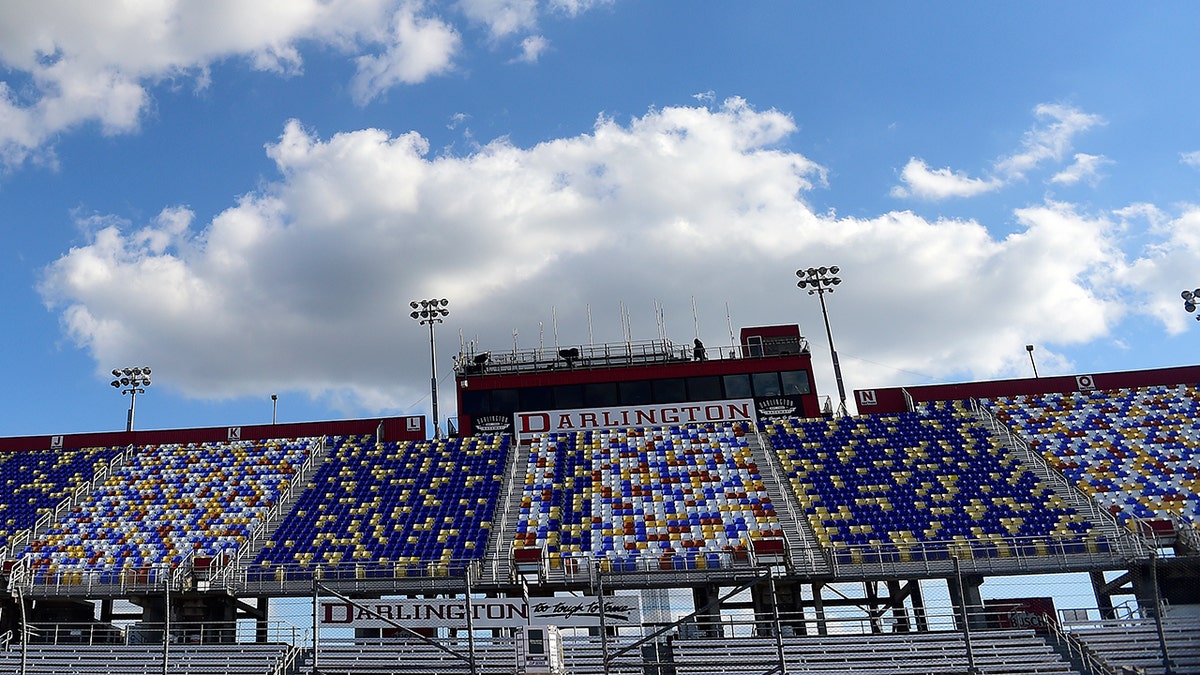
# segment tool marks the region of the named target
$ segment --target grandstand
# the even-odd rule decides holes
[[[456,361],[461,436],[430,439],[422,417],[0,439],[0,518],[7,597],[0,605],[0,673],[348,673],[1035,673],[1200,672],[1200,562],[1196,533],[1200,479],[1200,368],[857,391],[860,416],[833,417],[816,393],[807,344],[794,326],[746,328],[736,349],[711,349],[703,360],[666,342],[572,348],[555,353],[461,354]],[[1081,572],[1093,581],[1095,606],[1059,610],[1048,597],[982,598],[985,579]]]

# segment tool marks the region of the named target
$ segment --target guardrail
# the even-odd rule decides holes
[[[281,510],[286,506],[290,508],[293,494],[298,495],[305,489],[308,476],[315,463],[324,458],[328,451],[328,438],[323,436],[313,439],[310,443],[308,453],[291,480],[283,486],[278,497],[259,521],[255,523],[247,537],[235,551],[222,554],[211,559],[205,568],[197,570],[194,558],[190,561],[196,583],[205,586],[205,590],[216,587],[232,590],[236,585],[233,575],[247,566],[249,556],[268,535],[271,524],[281,519],[284,514]]]

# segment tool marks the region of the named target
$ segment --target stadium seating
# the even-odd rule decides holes
[[[536,437],[531,444],[513,549],[540,549],[553,569],[580,558],[596,559],[616,570],[643,569],[647,563],[673,570],[721,566],[736,558],[744,558],[754,539],[783,536],[775,511],[747,442],[745,423],[714,426],[697,425],[553,433]]]
[[[1053,552],[1074,553],[1108,545],[1088,534],[1094,527],[1031,472],[1008,449],[997,444],[983,424],[957,404],[946,404],[918,412],[821,420],[787,420],[761,424],[774,447],[818,541],[841,562],[1027,556]]]
[[[0,454],[0,546],[0,550],[6,549],[16,534],[34,527],[38,519],[50,512],[78,488],[92,480],[97,469],[117,456],[122,449],[116,447],[32,450]]]
[[[1120,519],[1176,519],[1200,524],[1200,390],[1190,384],[1127,389],[1006,397],[983,402],[1072,482]]]
[[[126,464],[93,490],[92,494],[23,551],[22,558],[29,565],[35,582],[62,584],[90,582],[89,576],[97,575],[99,583],[119,583],[130,573],[149,583],[163,569],[178,567],[194,556],[217,557],[242,545],[304,461],[314,438],[285,441],[176,444],[141,447]]]
[[[1064,627],[1082,642],[1094,655],[1113,668],[1137,668],[1146,673],[1156,674],[1164,672],[1161,644],[1155,622],[1151,619],[1125,619],[1069,624]],[[1163,619],[1163,637],[1176,674],[1180,675],[1200,673],[1200,619],[1194,618],[1173,619],[1168,617]]]
[[[432,562],[441,565],[482,558],[491,527],[492,513],[499,496],[511,439],[509,435],[378,443],[366,438],[341,438],[293,508],[258,554],[250,570],[251,580],[311,578],[317,568],[326,579],[349,575],[387,576],[423,573]]]
[[[25,673],[32,675],[112,675],[161,675],[164,671],[162,645],[94,645],[72,644],[48,645],[32,644],[27,649],[25,670],[21,670],[21,650],[19,645],[0,650],[0,673]],[[243,644],[232,645],[173,645],[168,652],[168,671],[178,675],[267,675],[286,672],[288,664],[295,658],[296,649],[284,644]]]
[[[875,673],[881,675],[952,675],[969,672],[964,636],[959,631],[909,633],[784,637],[782,643],[788,673],[811,675],[840,675],[846,673]],[[728,673],[767,673],[777,664],[776,645],[771,637],[714,640],[710,639],[692,639],[674,640],[674,671],[680,675],[724,675]],[[1074,673],[1070,665],[1042,639],[1029,630],[977,631],[971,637],[976,672],[983,674],[1014,675],[1025,673]]]

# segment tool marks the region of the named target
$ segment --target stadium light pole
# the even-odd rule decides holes
[[[136,396],[141,393],[145,393],[146,389],[151,384],[150,375],[152,370],[148,367],[128,367],[121,369],[113,369],[111,373],[115,379],[109,384],[123,393],[131,395],[130,404],[127,416],[126,432],[132,432],[134,428],[134,423]]]
[[[435,325],[443,322],[444,317],[448,315],[448,300],[443,298],[414,301],[409,303],[413,310],[409,316],[421,324],[429,326],[431,369],[431,383],[432,413],[434,429],[434,438],[440,437],[440,427],[438,413],[438,400],[435,337]]]
[[[1029,355],[1033,372],[1035,379],[1038,379],[1039,377],[1038,373],[1034,359],[1034,344],[1027,344],[1025,348]]]
[[[819,298],[829,343],[840,402],[839,413],[843,416],[847,415],[846,398],[845,390],[838,357],[833,340],[824,294],[833,292],[835,286],[839,285],[842,280],[836,275],[841,271],[838,266],[800,269],[795,272],[800,279],[798,288],[807,289],[810,296],[816,294]]]
[[[1182,291],[1181,296],[1184,302],[1184,308],[1186,312],[1191,313],[1196,312],[1199,304],[1200,306],[1200,287],[1193,290],[1186,290]],[[1195,320],[1200,321],[1200,314],[1196,314]]]

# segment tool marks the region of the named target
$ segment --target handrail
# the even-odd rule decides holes
[[[1079,661],[1091,675],[1119,675],[1118,671],[1101,659],[1097,657],[1093,650],[1085,644],[1075,635],[1068,631],[1063,630],[1062,624],[1055,618],[1047,617],[1046,623],[1052,638],[1066,649],[1071,659]]]
[[[594,345],[571,345],[547,348],[503,351],[477,351],[473,344],[454,357],[454,371],[457,376],[479,375],[505,373],[538,372],[553,370],[622,368],[634,365],[669,363],[696,363],[694,348],[688,345],[678,345],[666,338],[656,340],[632,341]],[[743,346],[719,346],[705,349],[703,360],[775,358],[784,354],[748,355]],[[810,353],[807,339],[801,337],[797,346],[799,355]]]
[[[1014,536],[895,542],[881,542],[877,544],[846,544],[836,541],[829,549],[835,574],[845,573],[847,569],[884,566],[899,569],[909,570],[914,566],[922,567],[929,573],[957,558],[965,569],[1003,565],[1006,561],[1023,568],[1042,568],[1039,563],[1058,560],[1063,568],[1071,560],[1102,558],[1109,560],[1105,546],[1111,547],[1109,535],[1084,535],[1062,536]]]
[[[1009,447],[1018,450],[1041,470],[1054,484],[1056,490],[1060,489],[1069,493],[1086,506],[1088,516],[1098,522],[1102,522],[1116,533],[1118,542],[1129,545],[1133,549],[1127,554],[1135,558],[1146,554],[1146,545],[1142,536],[1122,526],[1113,514],[1098,507],[1092,498],[1071,482],[1059,471],[1048,463],[1042,454],[1034,451],[1028,442],[1014,431],[986,406],[976,401],[972,401],[972,409],[977,413],[981,413],[990,430],[1008,442]]]
[[[507,553],[504,549],[504,538],[511,515],[514,498],[520,500],[520,494],[515,492],[517,486],[518,462],[521,452],[521,444],[518,438],[512,436],[508,461],[510,466],[506,467],[508,491],[506,494],[508,498],[504,500],[504,504],[498,529],[493,529],[489,536],[498,537],[495,554],[492,560],[492,579],[498,581],[500,561],[503,555],[511,555],[511,547]],[[530,442],[529,446],[531,451],[533,446]],[[526,458],[526,467],[528,464],[528,458]]]
[[[753,425],[754,432],[761,449],[773,474],[774,484],[779,487],[786,511],[803,536],[803,529],[807,523],[807,518],[802,519],[796,512],[795,506],[796,498],[790,480],[774,446],[768,439],[764,439],[764,435],[757,425]],[[790,569],[796,569],[796,553],[791,546],[787,546],[787,553]],[[805,546],[805,551],[809,570],[815,566],[815,558],[812,548]],[[821,555],[823,561],[827,566],[832,567],[827,552],[820,550],[819,545],[816,552]]]
[[[324,435],[310,440],[308,453],[290,481],[280,490],[279,496],[253,527],[245,539],[232,553],[226,552],[212,559],[207,572],[207,581],[211,584],[216,580],[222,588],[231,589],[234,585],[232,576],[245,567],[249,553],[266,534],[270,523],[274,522],[279,518],[281,507],[291,499],[294,486],[311,470],[318,458],[324,457],[328,450],[328,438]],[[194,561],[192,567],[194,571]]]
[[[71,495],[64,498],[51,509],[45,511],[35,521],[33,526],[18,532],[10,538],[5,550],[0,553],[0,560],[16,556],[33,538],[59,520],[67,510],[73,508],[90,496],[100,484],[126,463],[134,453],[135,445],[129,444],[112,458],[98,467],[90,478],[71,490]]]

